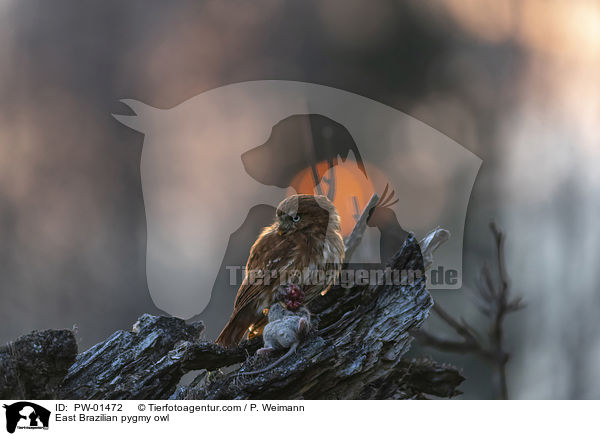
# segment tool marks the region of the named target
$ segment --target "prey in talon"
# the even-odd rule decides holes
[[[278,351],[287,350],[287,352],[273,363],[262,369],[249,372],[241,373],[241,375],[254,375],[266,372],[274,368],[294,353],[302,341],[309,333],[311,324],[310,313],[302,304],[305,295],[297,285],[287,285],[279,287],[275,300],[271,306],[268,313],[268,322],[263,331],[264,347],[257,351],[257,355],[263,355]]]

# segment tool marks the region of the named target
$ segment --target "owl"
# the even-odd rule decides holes
[[[251,248],[246,267],[246,275],[236,295],[233,312],[230,319],[216,340],[219,345],[230,346],[238,344],[247,332],[251,333],[264,323],[266,313],[280,285],[293,284],[298,286],[304,294],[304,303],[308,303],[322,292],[326,291],[337,278],[341,269],[344,258],[344,242],[341,234],[340,219],[335,206],[325,195],[294,195],[285,199],[278,205],[274,222],[263,230]]]

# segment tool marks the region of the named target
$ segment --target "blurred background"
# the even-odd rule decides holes
[[[79,327],[80,349],[87,348],[119,329],[128,329],[142,312],[158,313],[147,292],[145,268],[146,228],[139,169],[143,136],[118,123],[110,114],[127,112],[118,99],[133,98],[159,108],[170,108],[204,91],[230,83],[250,80],[279,79],[311,82],[343,89],[385,103],[432,126],[484,159],[473,191],[465,229],[464,290],[435,293],[436,302],[454,315],[485,325],[468,297],[483,262],[493,256],[493,242],[487,225],[492,218],[507,232],[506,255],[513,293],[523,297],[528,307],[507,318],[508,386],[511,398],[536,399],[600,398],[600,381],[594,374],[600,363],[600,288],[598,284],[600,195],[600,0],[549,0],[341,1],[103,1],[0,0],[0,344],[35,329]],[[416,346],[411,353],[430,355],[463,368],[466,379],[463,398],[493,398],[492,369],[474,357],[440,353]],[[453,334],[433,316],[427,327],[443,336]]]

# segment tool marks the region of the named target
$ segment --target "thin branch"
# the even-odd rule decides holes
[[[362,213],[359,219],[358,219],[352,232],[345,241],[346,250],[345,251],[345,262],[348,263],[357,247],[359,246],[367,226],[367,222],[370,216],[372,210],[376,205],[379,199],[378,194],[373,194]]]
[[[490,225],[490,229],[494,238],[497,264],[497,283],[495,283],[489,265],[485,264],[482,268],[478,282],[474,303],[480,312],[489,319],[488,334],[488,344],[484,343],[477,338],[478,334],[475,329],[462,319],[458,321],[438,305],[433,308],[440,318],[458,334],[462,340],[450,340],[442,338],[423,330],[414,333],[415,337],[424,345],[433,347],[443,351],[459,353],[472,353],[480,356],[494,365],[498,373],[498,386],[499,398],[508,399],[508,392],[506,374],[506,365],[510,356],[504,349],[504,319],[509,313],[520,310],[525,307],[520,297],[512,297],[510,291],[510,280],[505,265],[504,243],[505,235],[493,221]],[[428,252],[432,254],[433,249]]]

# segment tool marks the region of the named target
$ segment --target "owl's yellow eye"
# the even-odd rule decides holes
[[[300,221],[301,218],[300,215],[295,215],[292,219],[292,221],[296,223]]]

